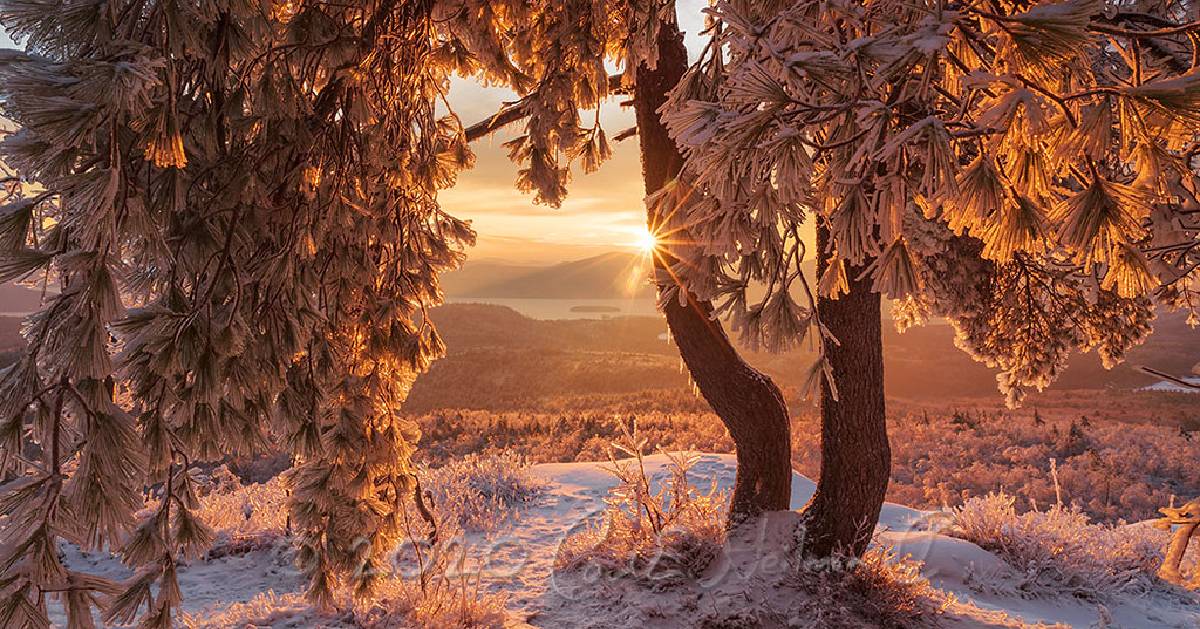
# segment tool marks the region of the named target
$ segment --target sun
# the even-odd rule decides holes
[[[645,254],[651,253],[658,247],[658,241],[655,235],[648,230],[641,230],[635,236],[635,240],[634,244],[638,250]]]

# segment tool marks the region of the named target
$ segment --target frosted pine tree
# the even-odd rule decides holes
[[[0,21],[27,50],[4,52],[0,76],[4,115],[18,126],[0,146],[4,162],[14,168],[1,221],[0,280],[40,281],[62,289],[28,324],[29,352],[21,363],[0,375],[4,464],[24,479],[0,504],[12,524],[4,529],[0,613],[5,626],[44,626],[49,597],[62,598],[72,627],[91,627],[93,608],[112,621],[168,627],[178,606],[177,558],[201,553],[212,534],[196,518],[191,464],[281,439],[295,452],[293,515],[312,601],[329,606],[346,588],[367,595],[398,535],[397,504],[410,494],[415,428],[396,415],[413,379],[444,348],[425,310],[441,298],[436,274],[459,263],[473,236],[469,226],[441,211],[436,198],[472,160],[466,131],[446,103],[450,72],[508,85],[523,95],[517,112],[528,119],[526,133],[510,144],[511,157],[522,165],[517,184],[551,206],[560,202],[573,160],[593,169],[610,154],[604,129],[580,122],[579,108],[593,108],[612,91],[605,60],[636,66],[653,58],[656,29],[673,3],[587,2],[376,1],[338,5],[310,2],[180,4],[157,1],[76,3],[3,0]],[[67,570],[56,557],[59,540],[118,551],[138,573],[121,585]],[[134,522],[144,486],[155,489],[149,517]]]
[[[51,2],[16,0],[0,3],[0,21],[28,51],[4,53],[0,70],[4,115],[17,125],[0,147],[4,162],[20,173],[0,214],[0,280],[48,281],[59,290],[27,324],[28,353],[0,376],[0,432],[6,464],[22,478],[0,503],[4,517],[0,621],[5,627],[44,627],[48,597],[61,598],[71,627],[91,627],[96,607],[107,621],[167,627],[178,608],[177,558],[202,552],[212,535],[196,517],[191,462],[254,449],[272,434],[287,440],[302,463],[291,475],[302,559],[314,601],[328,605],[342,584],[366,594],[399,533],[395,505],[412,490],[410,458],[417,431],[396,414],[413,378],[443,347],[424,311],[439,299],[437,272],[457,264],[474,233],[438,207],[437,196],[472,159],[459,124],[436,110],[448,73],[430,2],[292,3]],[[138,575],[119,585],[67,569],[57,557],[59,540],[119,551]],[[155,488],[149,517],[135,523],[144,485]]]
[[[659,197],[681,243],[673,272],[697,295],[719,301],[724,315],[751,341],[779,349],[809,337],[821,351],[811,381],[823,391],[823,421],[824,447],[821,486],[809,508],[813,552],[823,553],[838,545],[862,549],[886,489],[888,463],[879,346],[879,294],[895,300],[896,319],[901,328],[936,315],[953,323],[960,347],[1000,371],[1000,387],[1014,404],[1028,388],[1043,388],[1062,370],[1072,349],[1096,350],[1109,366],[1149,333],[1155,305],[1193,310],[1200,306],[1200,224],[1196,168],[1200,94],[1194,39],[1200,32],[1192,4],[1154,1],[1115,4],[1089,0],[972,3],[899,1],[721,0],[711,10],[713,43],[676,88],[663,116],[688,157],[682,177]],[[808,251],[803,227],[816,227],[817,251]],[[802,263],[816,257],[820,277],[806,278]]]

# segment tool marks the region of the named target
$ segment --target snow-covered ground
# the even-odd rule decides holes
[[[685,608],[701,614],[705,605],[735,605],[737,597],[756,597],[753,575],[742,574],[744,566],[727,558],[714,562],[703,588],[622,587],[576,574],[558,578],[552,571],[559,544],[572,532],[595,522],[605,507],[604,499],[616,481],[600,462],[533,465],[532,473],[547,483],[547,490],[532,503],[520,508],[512,522],[493,534],[468,536],[469,556],[477,559],[483,588],[506,594],[514,626],[555,627],[689,627],[677,619]],[[1131,628],[1200,627],[1200,605],[1189,595],[1181,593],[1130,594],[1101,604],[1079,600],[1048,597],[1021,590],[1022,576],[999,557],[973,544],[937,533],[947,519],[942,515],[888,503],[884,506],[876,540],[924,562],[923,573],[933,585],[954,595],[958,601],[948,609],[942,624],[957,627],[986,627],[1040,625]],[[191,562],[179,572],[185,608],[195,626],[312,627],[345,626],[344,618],[317,615],[301,601],[301,578],[292,565],[285,540],[246,553]],[[691,472],[698,487],[731,487],[736,460],[729,455],[702,455]],[[118,578],[129,574],[112,556],[67,550],[71,567]],[[792,491],[792,508],[801,508],[816,488],[812,480],[796,474]],[[668,461],[664,454],[646,457],[646,469],[654,481],[667,477]]]
[[[1200,394],[1200,389],[1192,387],[1187,387],[1175,382],[1164,380],[1154,384],[1143,387],[1139,390],[1146,391],[1176,393],[1187,393]],[[1200,377],[1188,377],[1183,379],[1184,381],[1200,387]]]

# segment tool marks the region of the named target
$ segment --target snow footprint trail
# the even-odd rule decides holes
[[[551,483],[546,492],[533,503],[521,508],[507,527],[499,533],[467,535],[470,545],[467,550],[468,561],[476,563],[484,586],[488,591],[508,593],[510,609],[526,609],[544,590],[550,578],[559,546],[574,528],[570,523],[586,523],[597,517],[604,507],[603,494],[587,489],[568,489]]]
[[[544,463],[533,466],[530,473],[547,483],[546,491],[534,503],[519,508],[510,524],[500,532],[467,535],[467,559],[478,571],[481,583],[487,591],[507,593],[509,610],[534,620],[544,611],[549,591],[555,587],[553,570],[559,546],[566,537],[601,520],[605,506],[604,499],[618,482],[607,469],[609,462]],[[736,457],[728,454],[700,454],[688,474],[691,484],[703,493],[714,487],[719,492],[731,493],[736,474]],[[888,503],[881,514],[881,528],[907,530],[925,519],[928,513]],[[656,493],[671,474],[671,459],[663,453],[644,457],[643,462],[652,493]],[[800,474],[793,474],[791,508],[800,509],[815,491],[815,483]]]
[[[508,594],[510,610],[519,615],[535,617],[539,614],[544,596],[553,585],[552,573],[560,544],[570,535],[599,521],[606,506],[604,500],[617,481],[606,469],[608,462],[542,464],[534,466],[531,472],[547,484],[547,489],[534,503],[520,508],[512,523],[501,533],[470,536],[469,558],[478,562],[481,580],[486,590]],[[733,457],[728,455],[703,455],[688,474],[692,483],[704,492],[716,481],[718,491],[729,491],[736,467]],[[645,468],[654,492],[670,474],[670,461],[664,454],[645,457]]]

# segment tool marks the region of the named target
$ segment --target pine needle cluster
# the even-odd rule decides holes
[[[873,289],[897,301],[905,321],[944,316],[958,327],[961,344],[978,358],[1001,369],[1001,385],[1015,404],[1027,387],[1041,388],[1060,371],[1071,348],[1096,349],[1112,360],[1145,337],[1154,303],[1195,311],[1200,304],[1200,189],[1196,169],[1200,76],[1192,46],[1200,30],[1188,5],[1152,0],[1118,4],[1095,0],[1002,1],[985,3],[926,1],[723,0],[709,9],[712,43],[674,92],[662,115],[688,158],[680,184],[654,199],[672,219],[668,238],[681,244],[673,273],[702,298],[716,299],[747,340],[778,349],[800,342],[809,330],[819,348],[832,341],[821,326],[815,298],[845,292],[848,277],[869,278]],[[829,233],[828,263],[817,283],[805,279],[806,230]],[[790,304],[781,294],[796,294],[802,305]]]
[[[166,628],[178,614],[177,560],[202,550],[212,534],[196,516],[192,463],[282,444],[293,452],[291,513],[311,601],[325,607],[371,594],[402,531],[398,505],[413,495],[415,425],[397,414],[415,377],[445,350],[427,311],[442,299],[438,274],[460,264],[475,235],[469,224],[444,212],[437,198],[472,161],[468,133],[446,101],[452,74],[506,86],[518,92],[526,130],[507,147],[521,167],[516,185],[552,205],[560,203],[573,160],[592,170],[612,154],[606,132],[580,122],[580,108],[595,107],[621,83],[609,81],[606,60],[632,67],[653,56],[658,26],[674,13],[671,2],[421,0],[213,2],[2,0],[0,22],[23,50],[0,51],[0,110],[17,128],[3,133],[0,156],[6,168],[0,212],[0,278],[47,286],[46,306],[27,320],[28,353],[0,376],[0,466],[17,481],[3,489],[0,540],[0,625],[43,628],[52,597],[65,602],[70,627],[91,627],[96,610],[109,620]],[[65,568],[56,554],[59,541],[118,551],[138,574],[123,585]],[[139,521],[145,486],[162,488]]]

